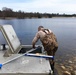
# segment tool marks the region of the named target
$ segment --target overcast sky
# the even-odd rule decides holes
[[[20,10],[26,12],[34,12],[47,13],[55,13],[64,14],[62,13],[69,14],[76,14],[76,0],[0,0],[0,10],[2,10],[2,7],[5,7],[13,9],[13,11],[17,11]]]

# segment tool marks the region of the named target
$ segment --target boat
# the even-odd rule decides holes
[[[7,45],[3,44],[0,45],[0,75],[49,75],[49,74],[51,75],[52,71],[49,63],[49,59],[48,61],[47,58],[54,58],[51,56],[46,55],[45,56],[46,52],[44,52],[44,49],[42,45],[36,45],[36,48],[34,49],[32,49],[32,45],[21,45],[19,38],[18,38],[16,33],[13,27],[11,26],[13,25],[0,25],[0,30],[2,33],[7,43]]]

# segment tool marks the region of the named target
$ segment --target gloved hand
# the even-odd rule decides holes
[[[35,49],[36,48],[34,44],[33,46],[31,47]]]

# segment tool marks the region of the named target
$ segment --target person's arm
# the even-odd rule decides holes
[[[34,38],[32,42],[32,47],[35,48],[35,45],[39,38],[39,33],[37,33]]]

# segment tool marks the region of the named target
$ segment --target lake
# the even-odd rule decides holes
[[[21,44],[31,45],[32,40],[35,35],[35,34],[37,31],[38,26],[42,25],[46,28],[50,29],[54,32],[57,37],[58,42],[59,46],[58,50],[56,54],[56,55],[60,60],[60,57],[62,57],[66,58],[66,56],[68,53],[70,57],[74,55],[75,57],[76,51],[76,18],[72,17],[68,18],[44,18],[38,19],[34,18],[30,19],[18,19],[4,20],[0,19],[0,25],[8,24],[12,25],[17,35],[20,40]],[[0,32],[0,44],[7,44],[5,39],[4,39],[2,34]],[[41,44],[40,41],[36,44]]]

